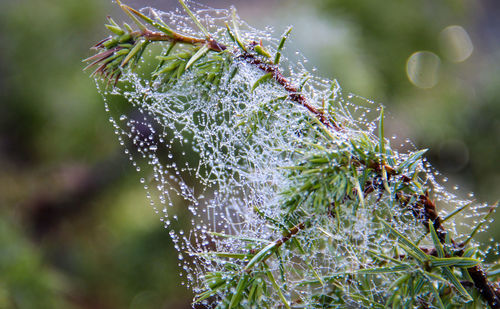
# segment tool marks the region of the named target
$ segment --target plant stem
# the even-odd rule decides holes
[[[340,132],[341,128],[337,123],[332,120],[327,118],[324,113],[313,106],[308,102],[306,97],[293,85],[284,77],[277,66],[272,64],[263,62],[254,55],[247,52],[237,57],[267,73],[270,73],[275,81],[282,86],[289,94],[290,99],[304,107],[320,120],[319,121],[329,128],[330,128]],[[228,47],[210,38],[204,39],[186,36],[174,32],[170,35],[167,35],[161,32],[154,32],[146,29],[142,31],[133,33],[137,36],[141,36],[150,41],[166,41],[193,45],[197,44],[202,45],[206,45],[210,50],[218,52],[225,51]]]
[[[418,200],[415,204],[410,206],[413,214],[416,219],[421,221],[425,228],[429,231],[429,220],[431,220],[441,243],[444,244],[447,232],[441,223],[441,219],[438,214],[435,204],[427,195],[420,195]],[[500,308],[500,291],[496,285],[488,280],[488,279],[480,264],[466,269],[473,281],[475,288],[479,291],[482,296],[488,303],[491,308]],[[401,205],[405,205],[406,198],[401,194],[397,194],[396,196]],[[464,248],[460,248],[457,253],[457,256],[462,256]],[[452,238],[450,241],[455,247],[456,245]]]

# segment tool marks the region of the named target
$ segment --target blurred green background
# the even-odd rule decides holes
[[[113,133],[94,83],[82,69],[81,60],[91,54],[88,48],[107,34],[103,26],[107,14],[124,17],[110,1],[95,0],[0,1],[0,233],[0,308],[189,308],[191,295],[180,283],[175,252],[167,232],[149,206],[137,174],[129,164]],[[464,197],[474,191],[476,200],[492,202],[499,198],[500,172],[498,167],[500,136],[500,3],[494,0],[486,1],[449,0],[445,1],[351,0],[291,1],[224,1],[204,1],[212,7],[225,8],[234,3],[242,18],[261,28],[272,24],[278,36],[289,24],[295,27],[287,52],[301,51],[320,75],[338,79],[345,92],[352,92],[386,105],[388,132],[404,139],[410,137],[419,148],[430,148],[429,159],[449,180],[450,185],[458,184]],[[174,1],[135,0],[128,3],[136,7],[151,6],[166,10],[178,6]],[[499,232],[492,229],[484,239]]]

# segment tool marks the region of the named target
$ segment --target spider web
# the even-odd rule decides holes
[[[201,281],[206,272],[221,270],[224,266],[198,254],[205,252],[247,252],[251,249],[245,239],[252,239],[255,244],[267,244],[282,237],[279,230],[269,225],[263,217],[278,218],[283,215],[281,192],[298,185],[288,175],[286,167],[295,166],[306,151],[314,152],[312,145],[322,145],[315,134],[311,134],[311,114],[303,107],[291,101],[286,92],[279,84],[264,83],[252,91],[251,86],[265,73],[242,61],[234,60],[230,69],[222,73],[218,86],[192,83],[197,75],[196,67],[189,71],[174,84],[166,88],[151,82],[148,75],[148,59],[138,68],[142,73],[126,72],[117,87],[111,90],[106,89],[98,83],[112,125],[132,164],[140,174],[150,204],[168,230],[178,252],[181,275],[187,279],[183,282],[197,292],[204,290]],[[398,210],[390,207],[393,203],[388,197],[378,200],[375,195],[366,200],[372,209],[364,208],[359,211],[344,222],[341,230],[320,216],[313,222],[321,229],[310,229],[296,236],[302,244],[326,243],[324,247],[305,256],[296,250],[282,250],[282,259],[292,264],[286,275],[290,300],[299,297],[311,300],[317,289],[300,285],[305,281],[363,268],[372,262],[367,253],[369,249],[378,248],[383,252],[389,252],[395,241],[387,236],[381,238],[373,221],[373,208],[380,208],[394,214],[396,228],[411,239],[423,237],[425,233],[419,224]],[[314,77],[306,68],[303,61],[282,57],[280,68],[293,84],[298,85],[308,78],[302,90],[311,105],[332,110],[335,114],[337,122],[346,125],[342,132],[331,132],[337,142],[329,147],[338,152],[351,151],[349,141],[364,134],[374,141],[381,106],[355,95],[344,95],[337,81]],[[439,208],[445,205],[449,211],[470,203],[449,192],[437,178],[442,176],[424,159],[417,168],[425,175],[424,184],[431,187]],[[198,17],[217,41],[231,45],[222,23],[231,21],[232,11],[214,9],[192,3]],[[487,204],[476,204],[445,226],[459,242],[467,236],[459,231],[469,231],[489,209]],[[202,36],[192,24],[189,18],[179,11],[167,12],[146,8],[141,12],[160,18],[180,32],[195,36]],[[257,30],[238,19],[243,41],[261,40],[274,54],[278,42],[271,29]],[[375,298],[384,294],[394,278],[388,277],[371,279],[371,289]],[[134,108],[122,114],[123,108],[113,103],[112,96],[123,96]],[[410,154],[395,152],[394,160],[400,163],[406,160]],[[275,296],[265,300],[270,307],[280,305],[279,297]],[[349,284],[347,279],[338,279],[351,291],[365,288]],[[269,267],[276,274],[280,273],[279,262],[270,260]],[[354,307],[360,305],[355,299],[345,299],[346,303]],[[188,226],[183,226],[179,217],[190,217]],[[214,237],[214,232],[235,236],[223,238]],[[165,51],[152,50],[152,56]]]

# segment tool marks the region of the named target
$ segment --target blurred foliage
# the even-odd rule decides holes
[[[498,34],[500,23],[491,18],[500,8],[500,3],[493,1],[404,1],[390,0],[383,3],[367,0],[322,0],[320,14],[340,29],[333,31],[323,40],[337,43],[322,50],[330,50],[329,55],[321,55],[316,64],[329,76],[336,76],[345,89],[389,106],[389,131],[395,133],[401,138],[410,137],[417,144],[417,148],[430,148],[428,155],[434,165],[450,179],[450,186],[458,183],[463,187],[460,195],[474,190],[478,199],[493,201],[498,199],[498,189],[500,185],[500,169],[496,163],[500,146],[500,90],[497,86],[499,81],[498,73],[500,69],[499,53],[500,41]],[[412,83],[407,75],[406,68],[409,57],[417,51],[430,51],[440,59],[435,87],[423,89]],[[443,31],[449,25],[458,25],[467,31],[474,49],[470,57],[461,62],[455,61]],[[347,32],[350,39],[338,41],[338,31]]]
[[[147,204],[135,173],[126,160],[109,124],[93,82],[82,70],[81,60],[89,55],[88,47],[103,37],[105,16],[111,12],[112,1],[22,0],[0,2],[0,99],[0,308],[188,308],[191,295],[180,283],[175,251],[165,230]],[[315,52],[308,52],[308,46],[299,47],[323,75],[338,78],[345,89],[388,105],[390,130],[402,137],[411,136],[420,147],[430,148],[431,159],[450,179],[450,183],[458,182],[475,191],[480,199],[497,199],[500,175],[497,164],[500,136],[499,40],[498,35],[499,23],[494,13],[499,5],[494,1],[387,1],[383,3],[367,0],[323,0],[317,3],[320,9],[304,20],[304,32],[318,26],[318,19],[326,20],[324,29],[314,28],[317,37],[307,36],[321,45]],[[408,80],[405,69],[408,56],[421,49],[431,51],[441,58],[438,84],[430,89],[419,89]],[[440,44],[440,33],[446,27],[457,23],[467,30],[474,45],[472,56],[463,62],[457,63],[448,60]],[[285,2],[265,14],[276,15],[287,6]],[[298,44],[300,35],[298,23],[293,38]],[[253,8],[263,5],[258,18],[267,9],[264,0]]]
[[[0,1],[0,35],[4,43],[0,51],[0,97],[2,109],[0,119],[0,308],[188,308],[191,297],[188,291],[180,284],[177,254],[159,220],[148,207],[136,173],[129,166],[107,120],[100,95],[96,93],[94,82],[83,72],[81,60],[90,54],[88,48],[104,35],[105,30],[102,24],[107,13],[111,12],[112,2],[98,0],[80,1],[53,0],[40,1]]]

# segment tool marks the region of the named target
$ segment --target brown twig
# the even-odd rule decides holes
[[[332,120],[327,118],[324,112],[311,105],[303,94],[285,78],[276,65],[262,61],[253,54],[245,53],[237,57],[242,59],[246,62],[267,73],[270,73],[275,81],[282,86],[289,94],[290,99],[309,110],[313,115],[317,117],[319,121],[329,128],[339,131],[341,130],[340,126]],[[218,52],[226,50],[227,46],[214,40],[213,38],[208,38],[204,39],[186,36],[176,33],[172,33],[171,35],[167,35],[161,32],[155,32],[148,29],[131,33],[133,37],[142,37],[150,41],[164,41],[189,44],[194,45],[206,45],[210,50]],[[102,46],[103,41],[99,43],[102,43],[95,46]]]
[[[441,243],[445,244],[447,232],[443,225],[435,204],[430,198],[428,192],[423,195],[418,195],[417,202],[412,205],[407,205],[410,198],[402,193],[398,192],[396,198],[402,206],[406,207],[408,206],[415,218],[420,221],[429,233],[429,220],[431,221]],[[488,303],[491,308],[500,308],[500,290],[497,284],[490,282],[480,264],[466,269],[474,282],[475,288],[479,291],[482,296]],[[364,166],[374,169],[380,173],[383,166],[388,172],[388,178],[397,174],[395,170],[389,167],[385,164],[374,162],[370,162]],[[456,251],[456,256],[462,256],[464,252],[464,248],[456,244],[454,240],[450,238],[450,241]],[[366,191],[367,195],[375,190],[374,185],[370,183]],[[412,179],[405,175],[400,175],[403,182],[408,183]],[[385,190],[381,186],[378,190]]]
[[[448,233],[442,225],[436,209],[435,203],[429,198],[428,194],[424,195],[420,195],[419,200],[414,207],[415,210],[414,215],[417,219],[422,219],[422,223],[429,232],[429,218],[433,223],[433,225],[438,235],[440,242],[444,245],[446,234]],[[479,265],[473,267],[467,268],[467,270],[473,281],[476,288],[487,302],[491,308],[500,308],[500,296],[496,289],[495,284],[490,282],[487,277],[481,266]],[[463,248],[459,248],[457,256],[463,256]],[[455,246],[455,242],[451,239],[451,243]],[[419,207],[420,205],[424,207]]]
[[[283,244],[289,240],[301,230],[302,230],[305,228],[305,224],[303,223],[299,223],[299,224],[293,227],[288,231],[287,235],[284,236],[280,239],[275,242],[276,248],[280,247]]]
[[[415,218],[420,221],[429,233],[429,220],[431,221],[441,243],[444,244],[446,240],[447,230],[443,227],[441,218],[439,216],[434,202],[429,197],[427,192],[425,195],[419,195],[416,203],[408,206]],[[480,265],[477,265],[466,269],[473,281],[475,287],[486,301],[491,308],[500,308],[500,295],[495,284],[489,281],[484,271]],[[410,197],[397,192],[396,197],[400,204],[406,207]],[[454,247],[457,256],[462,256],[464,252],[463,249],[456,245],[453,239],[449,239]]]
[[[163,34],[162,32],[154,32],[146,29],[141,32],[134,32],[134,35],[141,36],[150,41],[168,41],[172,42],[189,44],[194,45],[198,44],[201,45],[206,45],[210,48],[208,49],[218,52],[228,49],[224,44],[219,43],[211,38],[205,39],[198,38],[186,36],[179,34],[174,32],[170,35]]]
[[[324,124],[324,125],[337,131],[341,130],[339,126],[333,121],[328,119],[327,118],[324,113],[313,106],[309,104],[306,97],[293,85],[287,80],[279,70],[277,66],[272,64],[263,62],[253,54],[246,53],[238,57],[244,60],[248,63],[255,66],[265,72],[271,74],[275,81],[279,83],[289,94],[290,99],[304,107],[317,117],[320,122]]]

